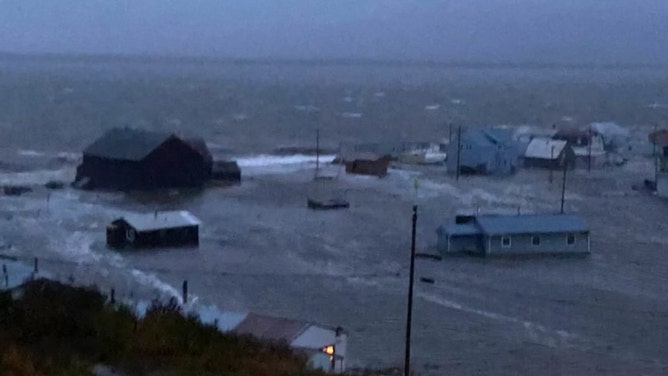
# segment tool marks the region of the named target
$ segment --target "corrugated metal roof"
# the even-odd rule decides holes
[[[141,160],[166,141],[173,136],[169,134],[129,128],[115,128],[110,130],[83,151],[84,155],[89,155],[104,158],[136,161]]]
[[[253,313],[249,313],[246,317],[234,330],[235,333],[242,334],[248,334],[261,339],[276,341],[283,340],[290,343],[301,333],[311,325],[308,323],[289,319],[266,316]]]
[[[499,216],[480,216],[475,219],[482,230],[488,234],[518,234],[541,233],[572,232],[577,232],[588,231],[588,226],[582,218],[576,215],[566,214],[533,214],[529,215]]]
[[[567,142],[563,140],[556,140],[544,138],[534,138],[529,144],[524,154],[525,158],[529,158],[546,159],[550,160],[557,159],[567,144]]]
[[[164,212],[159,212],[143,214],[129,214],[122,217],[119,219],[126,222],[136,230],[139,231],[151,231],[155,230],[176,228],[200,225],[200,221],[190,213],[186,211],[168,211]]]

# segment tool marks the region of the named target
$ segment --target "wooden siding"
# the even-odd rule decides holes
[[[485,241],[487,254],[533,254],[550,253],[554,254],[563,253],[589,253],[589,232],[565,233],[541,234],[520,234],[510,235],[511,243],[509,247],[502,246],[502,235],[487,236]],[[567,244],[567,236],[570,234],[575,235],[575,244]],[[540,236],[540,244],[536,245],[532,244],[532,236]]]

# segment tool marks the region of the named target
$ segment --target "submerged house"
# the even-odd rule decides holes
[[[452,224],[441,226],[437,229],[438,241],[438,249],[442,254],[461,253],[469,253],[482,255],[527,254],[590,254],[590,233],[589,228],[585,221],[579,216],[570,214],[523,214],[521,215],[477,215],[457,216]]]
[[[512,133],[508,130],[499,128],[490,128],[486,129],[463,129],[460,135],[456,137],[449,143],[447,153],[447,171],[456,172],[459,165],[460,173],[469,174],[508,175],[515,172],[518,166],[519,150]]]
[[[83,188],[98,188],[127,190],[136,189],[151,189],[185,187],[199,187],[211,178],[213,164],[211,155],[203,140],[186,140],[176,135],[128,128],[117,128],[109,131],[84,150],[82,163],[78,166],[74,185]]]
[[[107,245],[112,248],[142,248],[188,246],[199,246],[199,231],[200,221],[193,215],[186,211],[157,212],[142,214],[129,214],[115,220],[106,228]]]
[[[565,140],[556,140],[545,138],[534,138],[529,143],[523,155],[524,167],[533,168],[560,169],[566,166],[569,168],[575,167],[575,153]]]
[[[345,359],[347,347],[347,335],[341,327],[330,328],[307,322],[261,315],[250,313],[231,330],[236,334],[249,335],[265,340],[284,343],[306,356],[310,367],[316,369],[321,369],[327,372],[340,373],[345,371]]]

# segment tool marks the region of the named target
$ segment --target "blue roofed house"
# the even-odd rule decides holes
[[[438,249],[442,254],[461,253],[470,253],[483,255],[569,253],[586,254],[590,253],[590,233],[588,225],[581,217],[571,214],[523,214],[521,215],[482,215],[456,216],[455,223],[441,226],[437,229],[438,241]]]
[[[462,129],[460,137],[455,138],[448,146],[447,171],[456,172],[459,163],[460,173],[469,174],[508,175],[514,173],[517,169],[520,151],[511,131],[503,128],[487,128],[483,129]]]

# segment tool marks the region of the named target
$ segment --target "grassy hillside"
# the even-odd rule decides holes
[[[96,365],[107,365],[127,375],[273,375],[321,375],[322,373],[306,369],[306,359],[294,353],[287,345],[267,343],[248,337],[222,333],[212,326],[203,325],[196,316],[184,316],[179,306],[173,302],[165,304],[155,302],[143,318],[138,318],[126,307],[119,307],[108,304],[105,297],[93,288],[77,288],[47,280],[36,280],[25,284],[17,289],[0,293],[0,375],[90,375]]]

